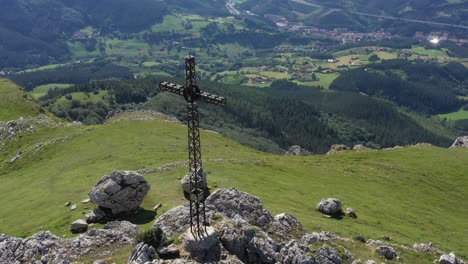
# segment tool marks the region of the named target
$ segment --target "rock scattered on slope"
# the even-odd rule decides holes
[[[81,233],[87,231],[88,227],[88,225],[86,221],[82,219],[81,219],[74,221],[71,225],[71,232],[74,233]]]
[[[425,244],[426,243],[416,244],[416,242],[413,246],[413,249],[419,252],[430,252],[434,253],[443,254],[443,252],[439,249],[436,247],[430,242],[431,243]]]
[[[440,264],[464,264],[464,261],[457,258],[456,259],[456,255],[452,252],[448,254],[444,254],[440,256],[439,261]]]
[[[340,200],[335,198],[325,198],[327,199],[322,199],[317,205],[317,209],[321,212],[328,215],[336,215],[342,213],[342,204]]]
[[[16,120],[12,120],[5,122],[0,120],[0,142],[5,142],[13,140],[16,140],[17,137],[23,134],[32,133],[36,131],[41,128],[48,127],[52,127],[52,128],[61,126],[53,120],[53,119],[47,116],[39,116],[37,117],[29,117],[25,118],[21,117]]]
[[[90,254],[97,248],[108,248],[109,250],[105,251],[101,257],[107,257],[112,255],[112,250],[119,246],[132,244],[135,240],[131,233],[126,233],[132,229],[139,229],[138,226],[134,225],[129,222],[124,221],[114,224],[106,229],[94,229],[71,239],[66,239],[58,237],[47,231],[40,232],[25,239],[18,238],[0,234],[0,263],[36,263],[37,258],[46,260],[50,263],[68,263],[77,261],[84,256]]]
[[[298,145],[294,145],[290,147],[288,151],[285,152],[285,155],[288,156],[307,156],[311,155],[311,152],[310,152]]]
[[[132,213],[137,210],[148,192],[150,188],[150,186],[144,177],[140,173],[129,171],[113,171],[111,174],[103,176],[96,186],[89,192],[89,196],[92,202],[100,206],[100,207],[110,209],[113,215],[128,213]]]
[[[332,145],[330,149],[326,154],[327,155],[332,155],[343,151],[350,150],[350,147],[347,146],[343,144],[334,144],[336,145]]]
[[[458,137],[454,142],[450,148],[451,149],[459,147],[468,147],[468,136],[461,136],[463,137]]]
[[[353,208],[349,208],[351,207],[347,208],[347,211],[346,209],[348,216],[349,216],[353,218],[357,218],[357,215]]]
[[[380,253],[379,254],[387,259],[391,260],[397,257],[398,255],[396,251],[390,246],[384,245],[382,245],[377,248],[376,247],[376,252]]]

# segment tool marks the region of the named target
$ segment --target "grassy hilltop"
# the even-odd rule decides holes
[[[468,149],[452,150],[434,147],[416,147],[388,150],[339,153],[331,156],[289,157],[264,153],[250,149],[213,132],[202,131],[201,135],[205,169],[208,173],[209,185],[214,189],[234,186],[261,198],[266,208],[275,214],[285,212],[293,214],[312,231],[327,230],[349,238],[362,234],[365,238],[380,239],[385,235],[392,237],[394,242],[411,246],[415,243],[432,242],[444,251],[454,251],[463,258],[468,258],[467,244],[468,190]],[[79,203],[103,175],[115,170],[136,170],[146,168],[156,168],[167,164],[186,160],[186,125],[166,120],[164,116],[147,114],[147,121],[132,120],[131,116],[124,116],[108,124],[95,126],[66,126],[41,130],[33,134],[24,134],[20,140],[6,144],[0,154],[0,160],[8,160],[21,149],[24,153],[23,158],[12,163],[0,162],[0,212],[0,233],[25,237],[41,230],[50,230],[56,234],[70,236],[69,227],[71,222],[82,217],[93,205]],[[185,175],[187,169],[184,164],[169,170],[145,175],[152,187],[143,204],[146,212],[131,220],[145,228],[152,226],[154,215],[150,210],[159,202],[165,204],[158,214],[185,202],[181,193],[178,177]],[[341,199],[346,207],[353,207],[359,215],[357,219],[346,218],[339,220],[325,218],[315,210],[316,203],[324,197],[335,197]],[[401,258],[406,263],[422,258],[426,264],[434,257],[404,251]],[[358,256],[372,258],[374,253],[364,245],[358,243],[352,246]],[[78,208],[75,212],[64,205],[65,201],[77,202]],[[19,108],[11,113],[23,116],[30,113]],[[43,148],[37,148],[37,143],[48,143]],[[4,81],[0,91],[4,91]]]

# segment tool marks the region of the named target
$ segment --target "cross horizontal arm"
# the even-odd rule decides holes
[[[212,94],[205,92],[201,91],[200,94],[199,101],[221,106],[226,104],[226,98]]]
[[[183,96],[184,96],[184,87],[173,83],[165,82],[160,82],[159,87],[161,91],[166,91],[171,92],[178,95]]]

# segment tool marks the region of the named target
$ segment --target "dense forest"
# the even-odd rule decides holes
[[[125,67],[109,63],[105,61],[94,61],[96,62],[88,63],[84,62],[71,64],[58,68],[39,71],[24,72],[16,74],[10,77],[18,84],[26,88],[26,90],[30,91],[37,86],[50,83],[67,83],[74,84],[87,83],[92,80],[97,80],[111,78],[117,78],[128,79],[133,78],[133,74]]]
[[[459,63],[451,63],[445,66],[441,66],[427,63],[412,63],[405,60],[388,60],[378,64],[369,65],[356,69],[343,72],[331,85],[330,88],[336,90],[358,92],[387,99],[400,105],[422,113],[433,114],[445,113],[458,110],[464,103],[456,97],[458,95],[468,95],[468,84],[465,82],[468,77],[468,69]]]
[[[228,97],[228,104],[220,111],[217,106],[201,105],[202,127],[218,131],[242,143],[265,151],[280,152],[292,145],[298,144],[315,153],[324,153],[334,144],[342,143],[350,145],[361,144],[376,148],[412,144],[422,141],[444,146],[451,144],[451,138],[436,135],[421,127],[408,115],[401,111],[392,103],[379,99],[346,92],[323,92],[316,88],[300,86],[287,81],[276,81],[267,89],[259,89],[227,85],[211,82],[201,82],[200,86],[205,90]],[[90,124],[103,122],[108,112],[132,109],[144,109],[157,111],[176,116],[183,121],[187,120],[185,100],[171,94],[160,93],[158,85],[162,78],[158,77],[149,77],[137,80],[118,80],[94,81],[64,89],[50,90],[48,94],[41,99],[42,103],[58,116],[67,120],[76,120]],[[74,96],[80,93],[97,96],[102,95],[99,101],[93,100],[81,101]],[[183,83],[180,79],[168,80]]]

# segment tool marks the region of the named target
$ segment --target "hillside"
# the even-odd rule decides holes
[[[379,239],[384,235],[392,237],[394,242],[411,246],[416,242],[432,242],[444,251],[454,251],[462,257],[467,257],[465,236],[467,211],[467,167],[468,152],[465,148],[452,150],[434,147],[415,147],[389,150],[340,153],[330,156],[290,157],[268,154],[252,150],[213,132],[202,131],[202,139],[204,164],[209,176],[209,184],[212,189],[233,186],[260,197],[267,208],[275,214],[283,212],[292,213],[312,231],[328,230],[344,236],[353,237],[361,235],[367,238]],[[27,236],[40,230],[51,230],[56,234],[70,236],[69,223],[81,217],[91,206],[78,203],[87,197],[87,193],[101,177],[115,169],[124,170],[136,170],[156,168],[169,164],[175,164],[172,168],[145,174],[152,188],[143,205],[146,211],[132,220],[146,228],[152,224],[155,215],[150,210],[156,203],[163,203],[164,207],[158,214],[184,202],[177,177],[183,176],[187,169],[185,165],[176,162],[184,161],[186,156],[186,125],[166,120],[164,116],[153,114],[141,114],[144,116],[121,116],[108,124],[96,126],[72,126],[44,129],[32,134],[24,135],[20,141],[7,144],[0,153],[0,160],[8,159],[19,150],[23,150],[23,157],[13,163],[7,162],[0,165],[1,173],[0,200],[9,202],[0,204],[3,216],[0,220],[1,233],[23,236]],[[340,221],[326,218],[314,210],[316,203],[323,197],[336,197],[342,199],[345,207],[353,207],[358,213],[358,219],[346,218]],[[67,200],[78,204],[78,210],[72,211],[63,205]]]
[[[11,81],[7,79],[0,79],[0,104],[1,108],[0,115],[0,121],[7,121],[20,118],[20,117],[35,116],[45,113],[45,110],[25,91],[16,85]]]

